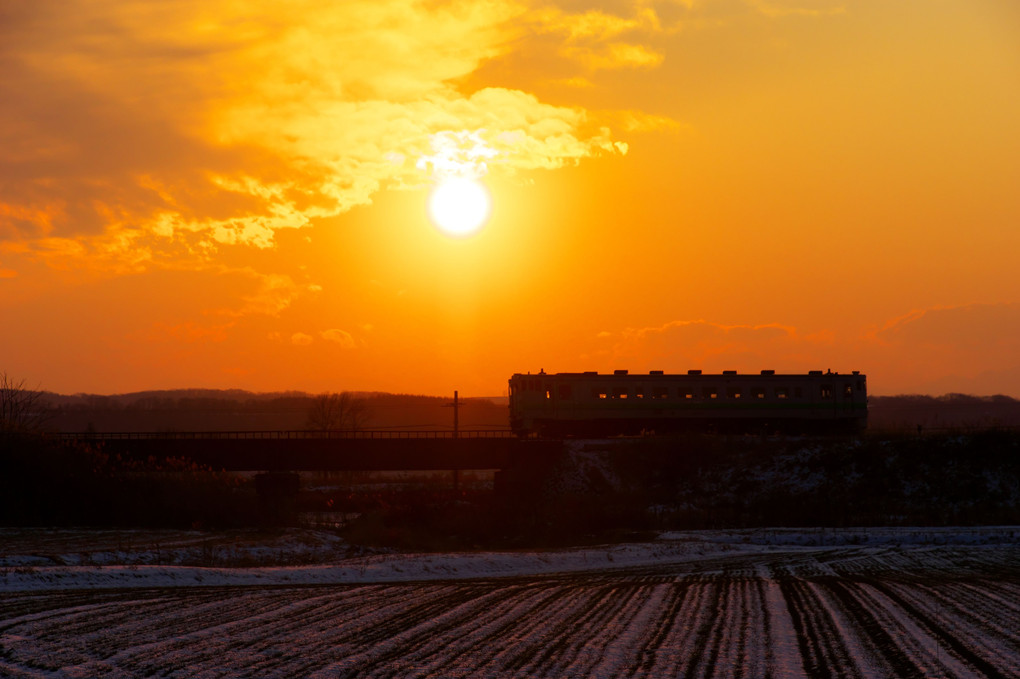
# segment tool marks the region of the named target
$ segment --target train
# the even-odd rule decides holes
[[[543,370],[536,374],[513,374],[509,380],[510,427],[518,437],[597,437],[644,434],[705,433],[736,434],[855,434],[864,430],[867,422],[867,377],[859,371],[843,374],[815,369],[804,374],[778,374],[773,370],[762,370],[756,374],[727,370],[717,374],[704,374],[699,370],[690,370],[685,374],[665,374],[662,370],[639,374],[619,369],[608,375],[594,372],[548,374]]]

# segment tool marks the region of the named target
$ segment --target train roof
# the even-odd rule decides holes
[[[616,370],[612,373],[584,372],[573,372],[547,373],[543,371],[536,373],[516,373],[511,377],[534,377],[609,378],[629,377],[634,378],[642,377],[663,378],[701,377],[708,378],[753,378],[768,377],[801,378],[831,376],[846,376],[866,377],[859,371],[855,370],[850,373],[842,373],[830,371],[812,370],[805,373],[777,373],[773,370],[764,369],[757,373],[740,373],[734,370],[725,370],[720,373],[705,373],[700,370],[689,370],[685,373],[666,373],[662,371],[651,371],[647,373],[632,373],[627,370]]]

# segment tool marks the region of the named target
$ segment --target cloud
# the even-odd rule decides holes
[[[650,68],[660,65],[664,59],[664,55],[640,44],[624,43],[612,43],[596,49],[586,47],[566,48],[565,53],[591,70],[605,70],[631,68]]]
[[[629,132],[649,132],[662,130],[671,131],[693,131],[692,127],[688,124],[663,116],[647,114],[639,111],[628,111],[624,110],[606,114],[614,120],[619,127]]]
[[[553,6],[534,13],[530,17],[538,32],[557,35],[562,41],[558,46],[558,52],[563,57],[578,63],[591,71],[654,67],[662,63],[665,55],[646,45],[631,41],[620,40],[621,36],[639,34],[646,38],[663,32],[658,16],[653,7],[639,5],[630,8],[632,16],[621,16],[598,9],[577,13],[569,13]]]
[[[604,153],[627,153],[627,144],[613,140],[609,128],[591,125],[587,112],[579,108],[558,107],[541,103],[534,95],[502,88],[485,88],[460,101],[454,109],[460,131],[444,130],[431,134],[423,126],[420,139],[424,143],[415,150],[419,159],[417,166],[438,175],[451,174],[481,176],[496,168],[511,172],[541,169],[554,169],[576,163],[585,158]],[[426,122],[432,120],[445,120],[451,113],[430,103],[423,103],[417,110],[416,119]]]
[[[1011,352],[1015,356],[1020,356],[1020,303],[1005,303],[1001,304],[977,304],[916,310],[890,321],[880,330],[875,333],[875,338],[887,345],[900,345],[905,344],[967,355],[973,359]]]
[[[314,342],[314,338],[306,333],[297,332],[291,335],[291,343],[298,346],[306,346],[311,344]]]
[[[814,17],[838,14],[846,13],[845,7],[841,5],[822,7],[810,7],[796,6],[765,0],[746,0],[747,4],[762,14],[771,17],[804,16]]]
[[[914,310],[872,328],[858,331],[822,329],[807,333],[787,324],[726,324],[703,320],[674,320],[660,325],[599,332],[592,340],[593,350],[581,357],[587,367],[595,365],[601,370],[620,369],[683,371],[687,369],[757,371],[764,368],[793,373],[814,369],[841,371],[860,370],[868,375],[871,393],[930,393],[965,392],[979,394],[1005,393],[1020,398],[1020,384],[1015,380],[1020,371],[1020,302],[982,303]]]
[[[356,345],[355,341],[352,335],[344,330],[336,329],[329,329],[320,333],[320,335],[323,339],[337,344],[344,348],[354,348]]]
[[[569,13],[555,7],[549,7],[535,13],[531,18],[541,25],[542,31],[563,34],[568,41],[592,40],[601,41],[610,40],[624,33],[633,31],[649,24],[657,24],[654,13],[643,13],[631,18],[626,18],[608,13],[600,9],[577,13]]]
[[[261,283],[258,290],[245,298],[245,305],[241,312],[275,315],[290,306],[291,301],[301,292],[301,287],[288,276],[284,275],[263,275],[261,279]]]
[[[1020,397],[1020,385],[1012,379],[1020,370],[1020,303],[978,303],[955,306],[918,309],[902,315],[866,332],[854,348],[883,380],[875,384],[886,393],[920,392],[925,393],[942,393],[956,391],[982,394],[1005,393]]]
[[[207,260],[225,247],[271,248],[280,229],[301,229],[317,218],[335,215],[370,202],[379,190],[421,185],[436,168],[436,140],[470,141],[482,150],[486,172],[555,169],[599,153],[623,153],[627,147],[581,108],[546,104],[529,93],[500,87],[462,93],[455,84],[485,61],[512,50],[523,32],[537,30],[540,20],[522,22],[528,8],[511,0],[490,0],[482,3],[354,0],[299,0],[246,6],[242,13],[235,3],[190,0],[160,3],[142,1],[42,0],[7,7],[0,28],[0,101],[0,241],[19,244],[21,254],[57,265],[86,266],[124,274],[171,262]],[[618,19],[595,12],[561,24],[579,39],[605,41],[644,19]],[[614,40],[600,58],[618,65],[648,65],[657,57],[646,48]]]
[[[812,359],[805,352],[806,347],[815,348],[816,339],[799,335],[795,328],[778,324],[748,325],[729,325],[701,320],[676,320],[657,326],[630,328],[618,333],[600,332],[599,337],[611,344],[603,353],[603,359],[638,369],[661,369],[674,371],[695,368],[710,370],[735,369],[745,371],[756,371],[762,369],[805,369],[802,364]]]

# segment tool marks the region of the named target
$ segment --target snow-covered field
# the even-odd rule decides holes
[[[549,677],[590,676],[781,677],[1020,676],[1020,527],[993,528],[702,531],[664,534],[654,542],[541,552],[433,554],[357,554],[328,532],[292,531],[275,534],[216,534],[182,531],[0,531],[0,676],[252,676]]]

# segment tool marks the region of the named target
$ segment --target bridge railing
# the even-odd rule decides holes
[[[189,439],[362,439],[494,439],[515,437],[509,429],[473,429],[460,431],[444,430],[364,430],[354,431],[332,430],[322,431],[288,430],[232,431],[178,431],[156,432],[63,432],[55,434],[57,438],[68,440],[90,440],[153,439],[166,440]]]

